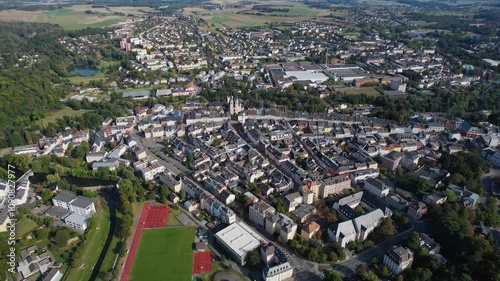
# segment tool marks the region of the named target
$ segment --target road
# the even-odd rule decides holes
[[[319,265],[319,269],[324,270],[329,270],[333,269],[339,272],[345,276],[349,276],[353,275],[356,267],[361,264],[369,264],[375,258],[380,258],[388,250],[393,246],[399,244],[410,235],[414,228],[409,229],[396,235],[373,247],[363,252],[351,259],[343,261],[339,263],[331,265],[327,265],[325,264]]]
[[[177,175],[183,173],[189,172],[189,169],[181,164],[180,162],[170,157],[164,153],[158,150],[154,151],[161,156],[161,158],[156,156],[148,147],[148,141],[134,133],[130,136],[137,142],[137,145],[144,149],[148,155],[158,160],[161,164],[165,166],[167,170],[171,172],[172,174]]]

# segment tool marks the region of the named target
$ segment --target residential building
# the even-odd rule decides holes
[[[74,213],[85,217],[89,217],[93,215],[96,211],[94,203],[90,198],[82,196],[78,196],[74,193],[70,191],[65,190],[61,190],[52,200],[54,206],[62,208],[67,209]]]
[[[420,202],[412,202],[409,206],[408,213],[407,211],[408,216],[414,219],[419,219],[425,215],[427,213],[428,209],[427,205],[423,202],[419,201]]]
[[[303,226],[301,230],[301,235],[302,239],[306,240],[306,241],[310,239],[320,230],[320,225],[315,222],[314,221],[310,223]]]
[[[299,192],[295,192],[285,196],[285,203],[287,207],[287,211],[290,212],[294,210],[295,210],[296,207],[303,202],[303,199]]]
[[[380,180],[378,179],[370,178],[365,181],[364,185],[364,189],[375,196],[380,197],[378,198],[383,198],[389,194],[390,188]]]
[[[385,167],[388,170],[394,171],[399,166],[401,161],[403,158],[403,154],[399,152],[395,151],[392,151],[387,154],[382,156],[381,154],[380,158],[381,162],[381,166]]]
[[[309,220],[309,218],[315,214],[316,214],[316,210],[315,206],[306,204],[300,204],[296,209],[291,212],[291,215],[295,218],[302,224]]]
[[[407,248],[400,246],[394,246],[384,254],[383,264],[395,275],[399,275],[406,269],[410,267],[413,261],[413,252]]]
[[[88,217],[83,216],[79,214],[73,213],[71,214],[65,218],[64,217],[64,222],[68,225],[77,229],[85,231],[86,230],[88,225],[87,226]]]
[[[329,195],[342,193],[345,190],[351,187],[351,180],[348,175],[341,175],[337,176],[331,177],[324,179],[318,183],[320,186],[319,194],[321,198],[325,198],[329,196]]]
[[[177,193],[181,192],[183,184],[182,185],[182,180],[177,180],[174,176],[167,172],[166,172],[159,174],[159,180],[166,185],[170,189],[174,192]]]
[[[262,227],[266,226],[265,225],[265,219],[267,215],[273,215],[277,212],[276,211],[273,207],[266,203],[266,202],[262,200],[256,203],[255,203],[249,207],[249,220],[258,225]]]

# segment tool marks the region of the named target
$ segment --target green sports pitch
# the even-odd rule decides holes
[[[192,246],[195,236],[195,229],[190,227],[177,227],[173,228],[143,229],[137,252],[135,256],[129,281],[187,281],[191,280],[193,268],[193,251]]]

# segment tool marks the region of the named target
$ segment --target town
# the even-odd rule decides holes
[[[31,117],[38,124],[27,145],[7,139],[10,147],[0,161],[16,168],[15,185],[0,179],[0,233],[8,233],[10,224],[17,224],[19,256],[11,280],[199,280],[497,280],[500,251],[500,211],[496,197],[500,196],[500,128],[498,122],[499,61],[484,54],[500,52],[498,36],[486,43],[478,39],[466,47],[473,59],[461,59],[445,42],[446,33],[420,31],[418,13],[443,13],[442,7],[412,6],[411,14],[401,6],[372,5],[368,13],[357,6],[335,10],[329,16],[268,23],[259,27],[233,27],[214,23],[211,17],[225,11],[249,17],[261,13],[284,13],[284,6],[240,4],[235,6],[211,4],[187,5],[178,13],[166,15],[159,12],[113,24],[106,32],[84,32],[58,37],[54,44],[65,52],[84,57],[113,57],[104,71],[93,69],[92,74],[73,77],[61,85],[69,93],[61,99],[66,109],[82,113],[73,117],[66,116],[44,123],[41,117]],[[33,53],[18,60],[16,69],[45,59]],[[9,216],[8,196],[15,189],[16,218]],[[390,26],[390,31],[366,26]],[[464,19],[469,14],[457,8]]]

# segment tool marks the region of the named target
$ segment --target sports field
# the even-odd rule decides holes
[[[128,280],[131,281],[186,281],[190,280],[193,273],[193,253],[192,246],[195,236],[195,229],[188,227],[175,227],[169,228],[143,229],[138,249],[133,264],[131,273]]]

